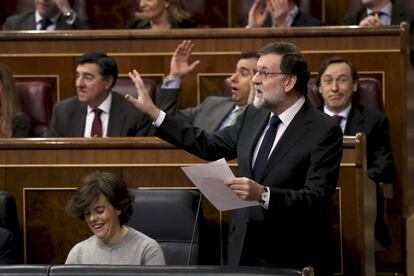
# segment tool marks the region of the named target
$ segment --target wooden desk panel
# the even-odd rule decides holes
[[[194,187],[181,171],[180,166],[204,163],[204,161],[154,137],[145,138],[71,139],[30,139],[0,140],[0,188],[14,194],[16,198],[20,226],[24,235],[24,249],[26,263],[63,263],[69,250],[74,244],[90,235],[89,231],[83,222],[70,217],[64,210],[66,203],[76,188],[80,178],[96,169],[112,171],[122,176],[130,188],[166,187],[180,189],[193,189]],[[373,222],[375,207],[375,199],[370,196],[374,187],[367,184],[364,138],[345,137],[344,142],[344,155],[341,164],[340,180],[335,198],[334,217],[337,241],[337,267],[340,275],[374,275]],[[205,264],[220,264],[223,260],[223,250],[225,246],[223,228],[225,214],[221,214],[204,199],[203,206],[203,214],[207,235],[203,241],[203,250],[201,262]],[[237,165],[232,161],[229,165],[235,170]]]

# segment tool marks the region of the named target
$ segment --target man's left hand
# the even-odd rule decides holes
[[[245,177],[240,177],[242,178],[235,178],[228,180],[227,179],[224,183],[229,186],[230,189],[240,198],[244,200],[251,201],[259,201],[261,200],[261,196],[264,191],[264,186],[252,180]]]

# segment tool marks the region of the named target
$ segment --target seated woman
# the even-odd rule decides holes
[[[195,22],[191,20],[191,14],[185,10],[181,0],[137,0],[140,8],[140,12],[135,13],[135,21],[128,23],[126,27],[133,29],[158,29],[191,28],[196,28],[197,26]]]
[[[84,220],[94,235],[91,237],[75,245],[68,254],[65,264],[118,264],[141,265],[165,265],[165,261],[163,253],[158,243],[154,240],[130,227],[124,225],[129,219],[133,211],[132,206],[132,197],[128,190],[124,181],[113,173],[96,171],[88,175],[81,180],[81,185],[69,202],[66,209],[72,215]]]
[[[21,111],[20,103],[19,98],[16,92],[15,85],[11,72],[6,65],[0,63],[0,137],[4,138],[15,137],[29,137],[30,131],[30,120],[28,116]]]

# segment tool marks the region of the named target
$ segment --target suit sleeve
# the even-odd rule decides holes
[[[342,153],[343,136],[339,126],[332,126],[324,134],[320,136],[321,140],[309,154],[308,156],[303,158],[307,160],[304,164],[307,164],[306,175],[304,176],[305,182],[304,184],[299,183],[301,180],[296,183],[289,183],[289,187],[301,187],[297,189],[290,189],[273,187],[269,187],[271,192],[269,206],[269,211],[285,209],[302,211],[312,209],[309,207],[317,207],[321,205],[331,204],[330,203],[337,184]],[[302,179],[300,177],[296,179]]]
[[[51,121],[50,122],[47,134],[47,137],[63,137],[63,135],[59,127],[60,123],[59,122],[59,117],[58,113],[60,113],[57,111],[56,104],[53,108]]]
[[[13,30],[13,28],[10,21],[10,17],[9,17],[7,18],[6,19],[6,20],[2,27],[3,30]]]
[[[203,107],[207,101],[207,99],[200,104],[195,107],[188,108],[184,109],[177,109],[177,100],[179,89],[165,89],[159,88],[156,99],[158,107],[162,110],[168,114],[173,114],[177,118],[191,124],[194,122],[194,119]]]
[[[21,115],[17,116],[16,116],[13,121],[13,127],[12,125],[13,133],[13,137],[30,137],[30,120],[28,116],[24,114]]]
[[[164,121],[161,126],[157,128],[156,135],[165,140],[180,147],[189,152],[197,156],[206,160],[216,160],[222,158],[229,160],[231,160],[237,157],[237,141],[241,126],[240,120],[236,124],[214,133],[209,133],[186,122],[183,122],[179,116],[169,115],[167,114]]]
[[[6,229],[2,228],[0,228],[0,264],[11,264],[16,263],[16,261],[13,249],[14,247],[15,249],[14,244],[13,237],[11,233],[11,232]]]
[[[377,183],[382,182],[387,183],[391,183],[395,178],[396,174],[396,170],[393,158],[391,145],[390,143],[389,124],[388,119],[384,116],[378,123],[374,128],[368,139],[367,143],[368,159],[368,175],[370,179]]]

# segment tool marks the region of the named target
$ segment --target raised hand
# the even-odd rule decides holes
[[[268,0],[270,15],[271,13],[273,25],[276,27],[287,27],[287,24],[286,19],[290,9],[289,6],[288,0]]]
[[[193,63],[189,64],[189,61],[194,45],[191,40],[185,40],[179,44],[175,51],[170,63],[170,69],[169,78],[180,78],[192,72],[195,68],[200,62],[199,60],[194,61]]]
[[[55,0],[55,2],[60,11],[64,14],[65,14],[70,11],[72,10],[72,8],[68,0]]]
[[[264,23],[269,13],[269,6],[267,1],[264,5],[262,0],[256,0],[255,1],[249,11],[248,18],[248,23],[247,28],[255,28],[262,27],[263,23]]]
[[[154,121],[159,117],[160,111],[155,105],[150,97],[148,92],[145,88],[143,81],[139,74],[135,69],[133,72],[129,72],[128,74],[131,80],[133,81],[138,93],[138,98],[134,98],[134,97],[128,94],[125,97],[128,101],[132,103],[135,107],[141,111],[146,114]]]

